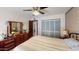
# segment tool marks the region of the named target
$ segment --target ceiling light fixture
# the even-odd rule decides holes
[[[34,15],[39,15],[40,13],[36,10],[34,11],[33,12]]]

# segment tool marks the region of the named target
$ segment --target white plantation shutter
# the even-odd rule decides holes
[[[45,36],[54,37],[60,37],[60,19],[53,19],[49,20],[42,20],[41,23],[41,35]]]

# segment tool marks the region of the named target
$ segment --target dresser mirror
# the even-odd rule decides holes
[[[8,21],[7,32],[7,36],[10,36],[14,34],[18,34],[22,32],[23,30],[23,23],[21,22],[12,21]]]

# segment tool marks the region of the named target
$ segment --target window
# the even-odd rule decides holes
[[[51,19],[49,20],[42,20],[41,23],[41,35],[45,36],[54,37],[59,37],[60,35],[60,19]]]

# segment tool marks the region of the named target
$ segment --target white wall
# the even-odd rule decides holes
[[[39,29],[40,29],[40,21],[42,20],[55,19],[60,18],[61,20],[61,35],[62,37],[62,32],[65,28],[65,14],[59,14],[55,15],[52,15],[40,17],[36,17],[36,21],[37,19],[39,24],[37,25],[39,25],[38,28]],[[38,30],[38,33],[40,36],[40,32],[42,31]]]
[[[23,28],[27,28],[28,30],[28,26],[29,24],[28,23],[29,19],[33,18],[31,17],[33,16],[29,16],[28,13],[24,13],[26,12],[22,13],[24,12],[18,8],[16,8],[16,10],[13,8],[0,8],[0,34],[5,33],[7,33],[7,21],[16,21],[23,22],[24,26]],[[44,20],[47,19],[45,20],[49,19],[53,19],[60,18],[61,20],[61,36],[62,34],[62,30],[66,29],[65,28],[65,14],[59,14],[55,15],[45,15],[36,17],[36,21],[37,20],[41,21],[39,20]],[[19,10],[21,11],[18,11]],[[40,31],[39,30],[39,32],[40,32]]]
[[[0,8],[0,34],[5,33],[7,33],[7,21],[16,21],[23,22],[24,26],[23,28],[27,28],[28,30],[28,18],[24,13],[16,12],[11,12],[13,11],[8,8]]]
[[[66,28],[70,33],[75,32],[75,33],[79,33],[79,7],[75,7],[71,9],[66,15]]]

